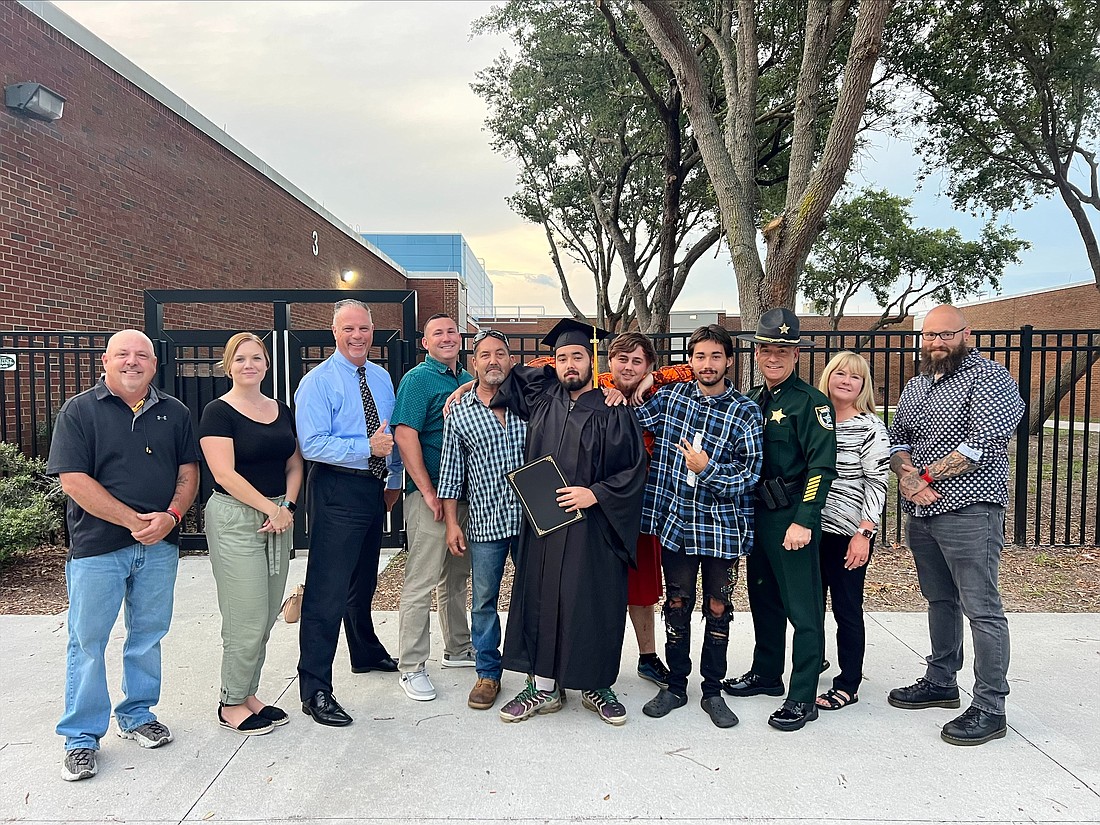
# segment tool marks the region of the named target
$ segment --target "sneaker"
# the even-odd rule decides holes
[[[941,738],[950,744],[965,746],[979,745],[997,739],[1005,737],[1007,730],[1007,723],[1005,714],[994,714],[971,706],[959,716],[946,724],[941,731]]]
[[[500,690],[500,681],[495,679],[479,677],[468,698],[468,706],[473,709],[489,709],[494,705]]]
[[[93,777],[97,774],[98,770],[95,750],[88,748],[78,748],[67,751],[62,764],[61,777],[66,781],[77,781]]]
[[[415,671],[402,673],[400,677],[400,684],[407,696],[411,699],[417,701],[430,701],[436,699],[436,690],[424,668]]]
[[[499,712],[502,720],[506,722],[520,722],[536,714],[554,713],[560,710],[562,706],[561,692],[556,688],[551,691],[542,691],[535,688],[533,680],[529,680],[526,686],[518,695],[503,706]]]
[[[895,707],[906,709],[920,709],[936,707],[951,708],[957,708],[961,706],[959,690],[957,686],[949,687],[943,687],[932,684],[923,678],[919,678],[913,685],[897,688],[890,691],[888,698],[888,703]]]
[[[588,691],[582,691],[582,703],[584,707],[598,714],[603,721],[614,726],[624,725],[628,717],[626,709],[619,701],[611,687]]]
[[[152,749],[160,747],[173,741],[173,736],[168,727],[158,721],[154,720],[129,731],[119,730],[118,734],[119,738],[134,740],[143,748]]]
[[[640,662],[637,669],[638,676],[655,684],[662,688],[667,688],[670,672],[663,662],[658,658],[654,661]]]
[[[462,653],[453,656],[445,653],[441,662],[442,667],[447,668],[471,668],[476,666],[475,654],[472,650],[468,650]]]

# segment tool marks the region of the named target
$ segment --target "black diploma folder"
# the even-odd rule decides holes
[[[583,510],[568,512],[557,504],[557,489],[570,486],[551,455],[546,455],[506,474],[507,481],[515,491],[528,520],[538,536],[542,537],[559,529],[584,520]]]

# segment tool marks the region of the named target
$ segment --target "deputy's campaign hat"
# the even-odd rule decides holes
[[[735,336],[740,340],[746,341],[758,344],[770,344],[784,346],[809,347],[814,346],[813,340],[800,339],[800,323],[798,317],[791,311],[785,308],[777,308],[765,312],[759,319],[756,333],[745,333]]]

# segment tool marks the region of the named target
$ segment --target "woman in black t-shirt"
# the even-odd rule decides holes
[[[288,572],[295,503],[303,481],[303,460],[297,445],[293,417],[287,405],[263,395],[259,388],[271,363],[263,340],[250,333],[237,333],[225,345],[222,366],[232,381],[231,390],[205,407],[199,428],[200,444],[216,485],[205,509],[205,526],[222,618],[223,651],[218,716],[221,726],[245,735],[265,734],[290,720],[285,711],[265,704],[256,697],[269,634],[282,602]]]

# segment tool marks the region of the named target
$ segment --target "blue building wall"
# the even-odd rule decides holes
[[[466,284],[468,313],[474,318],[493,315],[493,285],[484,267],[461,234],[414,234],[362,233],[362,237],[379,248],[409,272],[439,272],[458,273]]]

